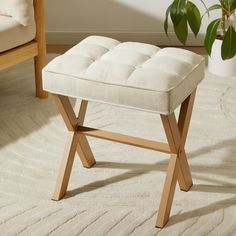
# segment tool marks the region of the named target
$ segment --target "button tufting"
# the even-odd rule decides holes
[[[92,100],[147,110],[164,114],[169,114],[193,91],[204,76],[204,60],[201,56],[186,50],[175,48],[165,48],[161,49],[153,45],[134,42],[129,42],[121,43],[118,41],[110,38],[99,36],[90,36],[79,43],[64,54],[55,59],[46,66],[43,71],[43,83],[44,89],[51,92],[68,94],[75,97],[80,97]]]

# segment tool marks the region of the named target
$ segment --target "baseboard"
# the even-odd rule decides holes
[[[51,31],[47,31],[47,44],[60,45],[73,45],[77,43],[86,37],[90,35],[101,35],[114,38],[121,41],[135,41],[153,44],[155,45],[166,46],[170,45],[173,46],[181,46],[175,35],[173,31],[169,33],[169,39],[164,32],[94,32],[65,32]],[[186,46],[203,46],[204,33],[200,33],[197,38],[192,34],[190,32]]]

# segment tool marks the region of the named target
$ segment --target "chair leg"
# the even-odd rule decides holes
[[[75,111],[74,111],[68,98],[69,97],[58,95],[53,95],[58,109],[63,118],[68,130],[74,132],[76,131],[79,125],[83,125],[87,108],[87,103],[89,103],[85,100],[82,100],[79,105],[77,102],[76,106]],[[86,136],[82,134],[77,134],[78,144],[77,148],[77,152],[84,167],[89,168],[93,166],[96,162],[88,142]],[[77,118],[75,113],[77,113],[78,117]]]
[[[36,36],[35,40],[37,43],[38,49],[38,53],[36,57],[34,58],[35,66],[35,77],[36,93],[36,97],[42,98],[46,98],[48,97],[48,93],[47,92],[43,90],[42,83],[42,71],[43,67],[47,64],[46,47],[46,41],[44,15],[44,1],[33,1],[34,3],[34,7],[35,11],[34,12],[35,16],[36,28]]]
[[[181,138],[178,126],[175,117],[174,113],[172,114],[167,116],[161,115],[162,120],[164,128],[166,133],[167,139],[171,149],[171,152],[177,154],[179,159],[180,172],[178,176],[178,180],[180,187],[181,190],[187,191],[191,188],[192,184],[192,179],[190,169],[187,160],[185,152],[184,147],[181,142]]]
[[[169,218],[172,203],[177,179],[179,183],[181,190],[188,191],[193,184],[190,169],[188,164],[184,147],[186,140],[193,107],[194,99],[196,91],[195,91],[182,103],[179,117],[178,124],[177,123],[174,113],[167,115],[161,115],[163,125],[171,151],[171,157],[168,168],[166,180],[161,200],[160,207],[157,219],[156,226],[162,228],[167,222]]]
[[[178,177],[178,182],[181,190],[184,191],[189,191],[193,184],[192,177],[186,155],[184,148],[182,151],[181,149],[178,155],[179,161],[179,167],[180,169]]]
[[[163,191],[162,194],[160,205],[159,209],[156,223],[156,227],[161,228],[163,228],[168,221],[172,204],[175,190],[177,181],[178,171],[179,173],[178,159],[176,154],[172,154],[169,163]]]
[[[34,58],[35,70],[35,81],[36,93],[36,97],[41,98],[46,98],[48,97],[48,93],[47,92],[43,90],[42,83],[42,70],[43,68],[46,64],[46,57],[45,59],[43,55],[39,55]]]
[[[181,142],[184,147],[186,141],[189,128],[191,118],[192,114],[193,107],[196,94],[196,91],[197,90],[193,91],[191,95],[185,99],[185,100],[181,105],[181,107],[178,120],[178,125],[180,133],[181,138]]]
[[[78,138],[77,152],[79,156],[82,163],[83,167],[87,168],[91,168],[92,166],[96,164],[96,161],[94,157],[88,142],[86,137],[85,135],[77,134]]]
[[[96,162],[90,147],[86,136],[81,134],[78,134],[78,141],[77,152],[79,156],[83,166],[86,168],[91,168]],[[77,117],[78,123],[78,125],[83,125],[87,109],[88,101],[84,100],[81,100],[80,104],[77,102],[75,109],[75,113],[78,114],[78,119]]]
[[[188,190],[192,185],[192,179],[184,148],[190,121],[192,110],[195,92],[187,98],[183,103],[181,107],[179,122],[177,123],[174,113],[167,115],[161,115],[163,126],[167,137],[169,149],[168,153],[172,154],[171,155],[168,167],[167,174],[161,199],[159,212],[157,217],[156,226],[162,228],[168,222],[177,181],[178,179],[181,190]],[[70,133],[65,151],[58,178],[55,191],[52,199],[57,200],[61,199],[66,192],[76,151],[77,151],[84,166],[89,168],[96,163],[85,135],[78,131],[80,126],[83,128],[83,126],[87,105],[87,101],[82,100],[80,105],[76,110],[79,115],[77,118],[67,96],[66,97],[61,95],[54,95],[55,101],[60,112]],[[110,140],[112,139],[101,135],[94,136]],[[116,141],[121,141],[121,139],[116,139]]]
[[[78,152],[79,156],[84,167],[90,168],[92,166],[96,163],[88,142],[85,136],[77,133],[77,128],[79,124],[83,122],[86,110],[86,101],[82,101],[81,106],[79,110],[79,117],[81,114],[81,119],[77,118],[69,100],[68,97],[59,95],[53,95],[55,102],[60,113],[66,125],[69,132],[69,135],[65,150],[64,155],[59,172],[55,190],[52,199],[55,200],[60,200],[65,195],[67,188],[72,168],[76,151]]]
[[[181,141],[180,139],[182,149],[179,150],[179,157],[180,173],[178,179],[179,185],[181,190],[186,191],[188,191],[192,186],[193,185],[192,178],[186,155],[184,148],[186,141],[190,123],[191,118],[192,114],[193,106],[196,94],[196,89],[181,105],[180,113],[179,115],[178,124],[180,135]]]
[[[75,133],[70,132],[68,136],[68,138],[66,146],[64,153],[64,155],[59,172],[55,190],[53,195],[52,200],[59,200],[64,197],[64,196],[66,192],[70,176],[74,160],[76,150],[78,142],[77,134]]]

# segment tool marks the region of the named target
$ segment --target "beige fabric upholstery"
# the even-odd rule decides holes
[[[204,77],[204,59],[198,55],[186,50],[173,48],[167,48],[161,49],[155,46],[147,44],[132,42],[120,43],[119,41],[109,38],[97,36],[90,36],[61,56],[58,57],[48,64],[43,71],[43,85],[44,89],[52,93],[59,94],[107,103],[140,109],[165,114],[169,114],[173,112],[197,86]]]
[[[27,26],[33,24],[34,20],[34,15],[33,0],[0,0],[0,15],[9,16],[13,17],[13,18],[21,24],[25,26]]]
[[[35,24],[33,24],[29,26],[24,26],[19,23],[12,18],[13,17],[1,16],[0,14],[0,53],[8,50],[26,43],[34,39],[35,38],[36,30]]]

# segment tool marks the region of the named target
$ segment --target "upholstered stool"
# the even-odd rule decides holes
[[[66,192],[75,154],[77,150],[84,167],[90,168],[96,163],[86,137],[90,136],[159,151],[171,154],[157,218],[156,227],[162,227],[168,222],[177,179],[181,190],[188,191],[192,185],[192,179],[184,148],[190,122],[196,89],[199,83],[204,77],[204,59],[200,56],[182,49],[168,48],[161,49],[155,46],[147,44],[132,42],[121,43],[114,39],[98,36],[90,36],[62,55],[51,61],[43,70],[43,86],[45,90],[53,94],[59,111],[62,116],[69,131],[69,135],[53,198],[55,200],[62,199]],[[163,143],[97,129],[83,126],[86,109],[88,101],[93,101],[138,109],[159,114],[162,120],[168,143]],[[67,96],[82,99],[79,108],[73,109]],[[173,111],[181,104],[178,122],[177,122]]]

